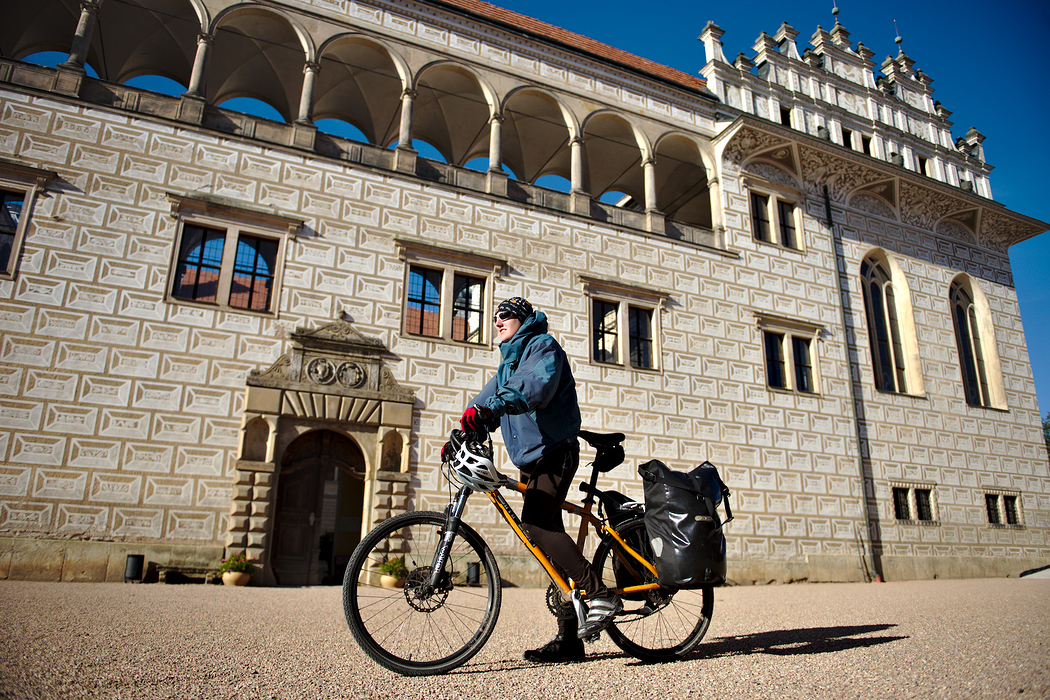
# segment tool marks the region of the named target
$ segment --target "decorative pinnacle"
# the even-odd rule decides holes
[[[836,25],[839,24],[838,17],[839,12],[839,8],[837,6],[837,2],[833,2],[833,5],[832,14],[835,18],[835,21]]]
[[[894,26],[896,37],[895,42],[898,46],[899,53],[903,53],[902,43],[903,39],[899,32],[895,18],[894,21]]]

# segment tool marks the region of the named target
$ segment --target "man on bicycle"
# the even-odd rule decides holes
[[[587,618],[578,629],[572,605],[564,602],[558,615],[558,634],[546,646],[525,652],[524,659],[536,662],[578,661],[585,656],[583,640],[597,635],[623,607],[620,598],[604,585],[564,527],[560,505],[564,501],[578,467],[580,447],[577,438],[581,421],[575,382],[565,352],[548,331],[547,317],[522,297],[512,297],[500,303],[494,317],[502,358],[496,374],[483,388],[463,414],[461,424],[464,430],[493,430],[498,422],[510,459],[522,471],[522,481],[526,484],[521,519],[528,536],[544,551],[555,566],[586,594]]]

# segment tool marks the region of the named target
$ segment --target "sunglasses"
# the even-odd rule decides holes
[[[498,310],[494,315],[493,319],[495,323],[501,320],[505,321],[516,317],[514,312],[509,310]]]

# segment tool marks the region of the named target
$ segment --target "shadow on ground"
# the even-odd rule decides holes
[[[718,638],[697,648],[693,658],[711,658],[755,654],[765,654],[787,656],[830,653],[857,648],[864,648],[906,639],[906,636],[890,635],[866,636],[891,629],[897,625],[892,624],[840,626],[769,631],[740,636]]]

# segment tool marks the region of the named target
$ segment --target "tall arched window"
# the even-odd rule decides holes
[[[965,394],[967,403],[977,406],[988,406],[992,405],[988,381],[988,377],[977,311],[971,291],[967,289],[958,280],[951,284],[950,300]]]
[[[861,263],[861,273],[870,347],[876,386],[881,390],[904,393],[908,390],[905,354],[900,325],[897,299],[890,275],[883,262],[869,256]]]

